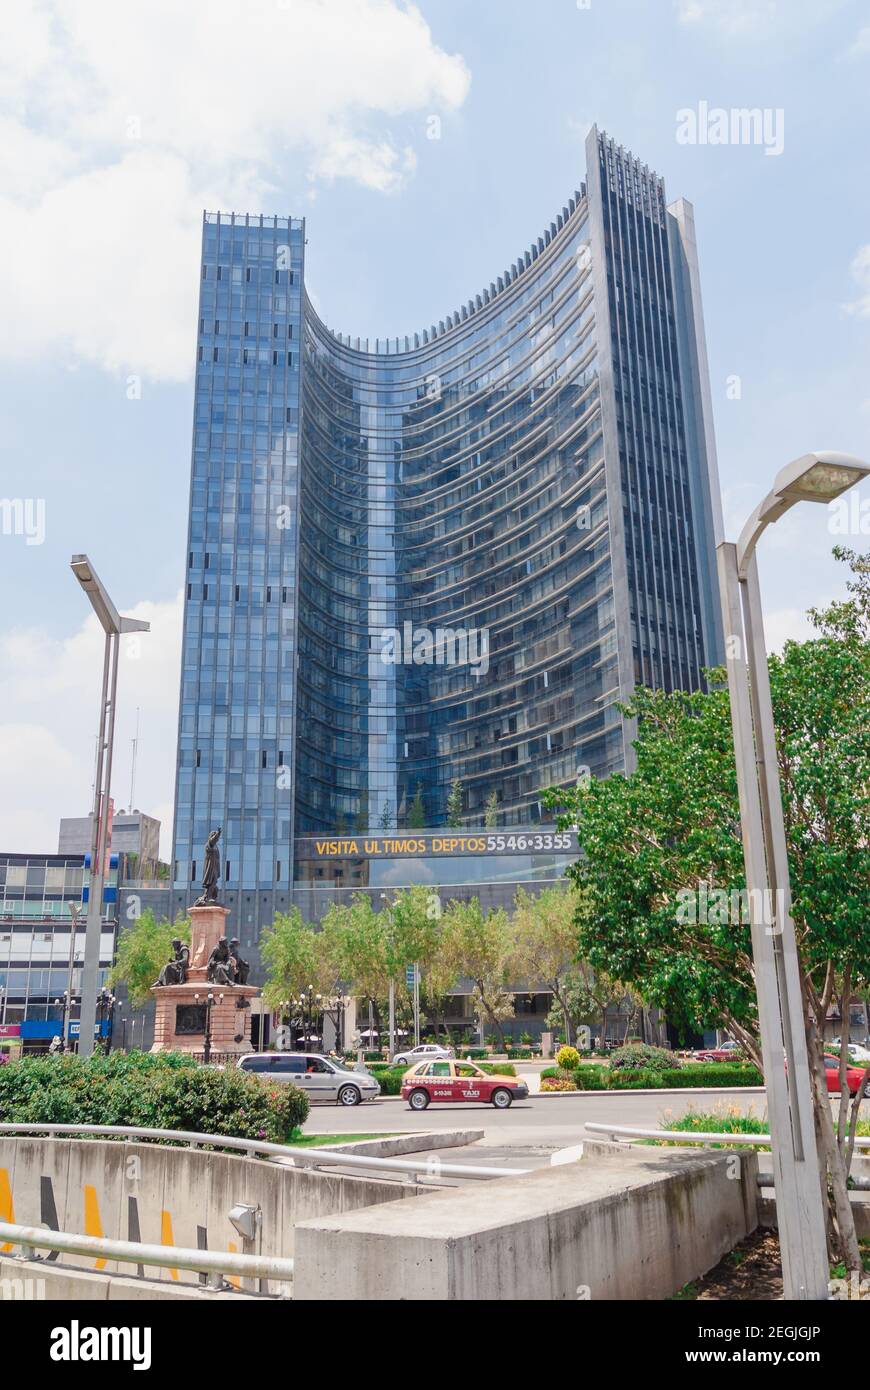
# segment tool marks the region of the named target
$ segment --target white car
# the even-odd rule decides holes
[[[392,1058],[392,1065],[410,1066],[418,1062],[427,1060],[450,1059],[455,1055],[453,1047],[446,1047],[435,1044],[422,1044],[399,1052]]]
[[[847,1048],[850,1060],[854,1063],[866,1066],[870,1061],[870,1048],[856,1043],[848,1043]],[[839,1037],[832,1040],[832,1046],[839,1048],[841,1044]]]

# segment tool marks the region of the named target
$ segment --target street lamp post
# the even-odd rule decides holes
[[[336,1052],[340,1054],[342,1050],[343,1013],[348,1001],[347,996],[343,993],[342,982],[338,979],[335,983],[335,992],[331,999],[323,1001],[323,1011],[331,1015],[334,1009],[335,1015],[335,1040],[334,1047]]]
[[[765,529],[801,500],[828,503],[869,473],[870,466],[849,455],[827,452],[804,455],[780,471],[769,494],[750,517],[736,544],[723,541],[717,548],[720,594],[726,645],[726,658],[760,1030],[773,1158],[777,1215],[786,1300],[825,1300],[828,1294],[826,1223],[821,1170],[816,1142],[803,1000],[791,902],[789,872],[756,555],[757,542]],[[775,903],[775,914],[764,909]]]
[[[110,1050],[112,1021],[116,1000],[114,995],[108,989],[104,988],[98,993],[97,1000],[99,1015],[98,1019],[99,1027],[98,1033],[99,1039],[99,1049],[106,1053]],[[103,1034],[103,1026],[107,1016],[109,1020],[109,1026],[105,1040]]]
[[[62,995],[54,999],[54,1006],[62,1008],[62,1029],[61,1038],[63,1051],[72,1050],[70,1034],[72,1009],[74,1002],[72,991],[68,988]],[[81,1049],[81,1035],[78,1042]]]
[[[211,1056],[211,1015],[216,996],[210,989],[205,996],[205,1009],[206,1013],[203,1054],[203,1061],[205,1065],[209,1064]],[[197,991],[194,995],[195,1004],[200,1002],[200,996]],[[223,1002],[224,996],[222,992],[216,997],[219,1003]]]
[[[93,1053],[98,986],[102,910],[108,828],[120,639],[122,633],[150,631],[149,623],[120,616],[86,555],[80,554],[72,557],[71,568],[92,606],[105,633],[102,687],[91,833],[90,878],[86,924],[84,966],[82,975],[79,1050],[81,1055],[89,1057]]]

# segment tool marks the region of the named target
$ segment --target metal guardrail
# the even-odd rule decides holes
[[[770,1145],[771,1141],[769,1134],[724,1133],[666,1130],[586,1122],[585,1129],[591,1132],[603,1134],[612,1137],[650,1138],[664,1140],[674,1143],[706,1145],[716,1143],[733,1147],[741,1144],[753,1146]],[[870,1138],[856,1137],[855,1142],[855,1149],[870,1149]]]
[[[0,1222],[0,1242],[31,1248],[44,1249],[137,1265],[186,1270],[209,1275],[211,1288],[222,1288],[222,1275],[289,1282],[293,1280],[294,1260],[290,1258],[208,1251],[181,1247],[156,1245],[55,1231]]]
[[[478,1178],[495,1178],[524,1175],[532,1170],[514,1168],[510,1169],[464,1164],[444,1164],[439,1158],[422,1160],[387,1158],[334,1152],[327,1149],[308,1149],[264,1141],[201,1133],[148,1128],[101,1125],[0,1123],[0,1134],[55,1135],[81,1136],[92,1135],[134,1140],[140,1138],[184,1144],[192,1148],[204,1146],[240,1151],[251,1157],[262,1154],[273,1160],[280,1159],[287,1166],[317,1168],[327,1166],[397,1172],[412,1175]]]

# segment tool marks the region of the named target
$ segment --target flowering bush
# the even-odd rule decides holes
[[[556,1061],[557,1065],[565,1070],[572,1070],[580,1065],[580,1057],[579,1053],[575,1047],[568,1045],[561,1046],[556,1054]]]
[[[679,1061],[673,1052],[663,1048],[642,1044],[624,1046],[613,1052],[608,1063],[609,1069],[613,1071],[665,1071],[679,1066]]]

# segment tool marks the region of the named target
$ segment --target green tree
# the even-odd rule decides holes
[[[412,829],[424,829],[426,822],[422,783],[418,781],[416,789],[415,796],[410,808],[408,815],[408,826]]]
[[[447,825],[452,828],[458,828],[462,826],[463,804],[463,789],[461,779],[456,778],[452,781],[447,800]]]
[[[123,929],[119,937],[115,961],[108,978],[110,988],[124,982],[132,1005],[137,1008],[143,1007],[151,998],[150,991],[163,967],[173,956],[172,940],[177,938],[189,945],[191,937],[190,920],[179,915],[174,922],[156,918],[152,909],[146,908],[131,926]]]
[[[692,693],[637,690],[623,712],[638,721],[636,772],[546,794],[547,805],[565,808],[559,825],[577,824],[584,856],[571,870],[572,879],[591,894],[591,913],[578,917],[578,952],[593,965],[636,988],[650,1002],[662,1006],[676,1022],[695,1029],[726,1026],[760,1067],[761,1058],[728,697],[723,671],[713,671],[708,691]],[[870,566],[847,550],[840,553],[852,569],[848,600],[811,615],[821,636],[803,643],[790,642],[769,664],[797,940],[820,1152],[829,1180],[832,1244],[850,1270],[861,1267],[847,1185],[860,1101],[842,1097],[835,1131],[822,1062],[825,1017],[837,989],[847,999],[870,986],[870,678]]]
[[[312,984],[318,992],[326,992],[335,977],[330,977],[326,954],[320,935],[312,924],[304,920],[297,906],[292,906],[288,912],[276,914],[273,923],[263,931],[260,946],[261,957],[268,973],[262,994],[269,1005],[276,1010],[284,1001],[295,998]]]
[[[494,788],[488,796],[485,804],[484,817],[484,824],[486,828],[496,828],[498,824],[498,796],[497,792]]]
[[[376,911],[368,895],[356,892],[349,903],[335,903],[330,906],[320,923],[323,955],[330,978],[347,982],[354,994],[372,1003],[377,1025],[380,1030],[380,1002],[388,992],[390,960],[386,915]]]
[[[589,910],[590,894],[588,890],[554,885],[546,888],[538,896],[530,895],[522,886],[516,893],[511,924],[514,939],[512,964],[515,977],[524,981],[530,989],[540,987],[552,993],[561,1013],[567,1043],[574,1042],[576,994],[579,971],[576,961],[577,917]]]
[[[489,1019],[498,1036],[502,1050],[506,1047],[502,1023],[514,1013],[514,999],[507,989],[514,942],[507,914],[502,908],[483,911],[477,897],[462,901],[450,901],[443,915],[442,953],[456,976],[471,979],[474,1001],[481,1015]]]
[[[391,828],[392,820],[390,805],[388,802],[385,802],[379,820],[379,827],[382,832],[386,832]]]

